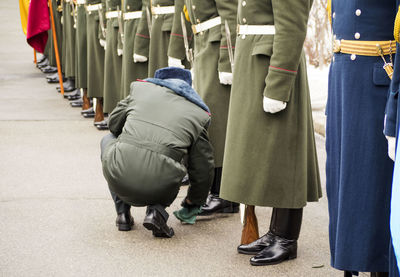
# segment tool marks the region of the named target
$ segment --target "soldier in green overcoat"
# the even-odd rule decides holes
[[[103,100],[104,82],[102,81],[104,77],[104,58],[105,50],[104,52],[105,38],[104,36],[105,32],[105,6],[102,5],[101,0],[87,0],[86,12],[87,32],[87,88],[88,98],[96,98],[96,103],[94,123],[96,127],[100,124],[106,126],[106,122],[104,122],[103,105],[102,106]],[[103,21],[104,26],[100,25],[101,21]],[[102,18],[103,20],[100,19],[100,13]]]
[[[87,112],[90,108],[93,114],[93,109],[91,105],[90,101],[87,95],[87,32],[86,9],[86,0],[77,0],[76,8],[77,12],[76,19],[76,87],[83,89],[82,104],[82,110]]]
[[[134,57],[133,59],[134,50],[134,46],[135,38],[140,20],[142,16],[142,0],[124,0],[124,12],[123,16],[124,22],[124,40],[123,47],[122,66],[121,89],[121,99],[125,98],[129,95],[130,89],[130,84],[137,79],[143,79],[147,77],[148,67],[148,62],[140,63],[134,63]]]
[[[119,29],[118,16],[122,16],[117,11],[121,6],[121,0],[106,0],[106,19],[107,19],[105,55],[104,68],[104,112],[108,113],[113,110],[121,99],[121,78],[122,58],[118,52],[118,42],[120,34]]]
[[[71,78],[75,78],[75,43],[74,12],[75,6],[72,0],[66,0],[65,12],[63,14],[64,25],[62,26],[66,29],[65,34],[66,46],[65,44],[66,49],[65,72],[66,77]]]
[[[183,32],[181,19],[181,15],[184,11],[184,0],[175,0],[175,10],[168,49],[168,66],[180,67],[190,69],[191,65],[188,59],[186,52],[184,41],[184,36]],[[186,33],[188,44],[189,49],[193,49],[194,42],[193,38],[193,34],[190,22],[185,19],[185,25]]]
[[[151,32],[151,37],[149,49],[149,57],[148,76],[153,77],[156,70],[164,67],[168,66],[168,49],[173,20],[175,9],[174,4],[174,0],[151,0],[152,23]]]
[[[228,44],[225,27],[225,22],[227,20],[231,34],[230,39],[233,47],[235,46],[236,32],[237,1],[211,0],[186,0],[185,2],[190,20],[192,24],[195,44],[194,63],[194,86],[202,98],[209,107],[213,116],[211,125],[209,130],[210,140],[214,148],[215,164],[215,175],[210,195],[205,206],[202,207],[202,214],[206,215],[217,212],[238,212],[238,204],[223,200],[219,196],[224,153],[227,120],[232,78],[232,72],[228,49]]]
[[[238,19],[238,37],[236,41],[235,64],[228,123],[221,191],[221,198],[250,205],[273,207],[270,229],[268,233],[252,243],[239,246],[238,251],[245,254],[258,254],[250,260],[252,265],[266,265],[279,263],[285,260],[297,257],[297,241],[301,227],[303,207],[310,201],[317,201],[321,196],[321,189],[306,68],[306,61],[302,50],[307,28],[307,23],[312,0],[268,0],[264,1],[248,0],[239,0]]]

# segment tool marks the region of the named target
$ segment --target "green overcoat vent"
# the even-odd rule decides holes
[[[63,28],[66,30],[64,40],[65,38],[66,43],[65,48],[66,46],[65,75],[67,77],[75,77],[76,74],[75,69],[75,64],[76,60],[75,53],[75,38],[76,34],[75,33],[73,12],[71,2],[67,3],[66,2],[65,11],[63,14],[63,18],[64,22]]]
[[[124,20],[124,40],[123,47],[122,66],[121,89],[121,99],[125,98],[129,95],[130,91],[130,84],[138,79],[144,79],[147,77],[148,69],[148,62],[140,63],[134,63],[133,57],[134,51],[134,46],[135,38],[140,18],[132,19]],[[124,11],[125,13],[141,11],[142,9],[142,0],[124,0]]]
[[[308,201],[317,201],[321,196],[320,180],[311,109],[305,57],[302,50],[307,28],[308,15],[313,0],[268,0],[264,1],[250,0],[239,0],[238,24],[261,25],[275,25],[275,35],[244,35],[237,38],[236,45],[234,75],[231,96],[224,163],[220,196],[225,199],[251,205],[281,208],[300,208],[305,206]],[[263,96],[287,102],[287,108],[275,114],[263,112]]]
[[[104,101],[103,106],[104,112],[109,113],[115,108],[117,104],[121,99],[121,78],[122,60],[122,56],[118,56],[118,41],[120,36],[119,31],[118,18],[107,19],[106,40],[105,60],[104,65]],[[115,11],[117,10],[117,6],[121,7],[121,0],[106,0],[106,12]]]
[[[102,98],[104,89],[104,60],[105,52],[103,47],[101,46],[99,37],[102,31],[100,25],[99,15],[98,11],[89,11],[86,13],[87,27],[87,86],[88,97],[95,98]],[[99,0],[88,0],[87,3],[89,5],[94,5],[99,4],[102,2]]]
[[[156,70],[168,66],[168,49],[169,43],[173,20],[174,14],[170,13],[172,14],[152,15],[152,22],[151,37],[149,49],[149,55],[148,76],[153,77]],[[153,7],[174,6],[174,0],[153,0],[151,2]]]
[[[85,5],[81,4],[76,6],[77,8],[76,32],[76,55],[77,59],[76,70],[76,88],[87,88],[87,29],[86,12]]]
[[[222,85],[219,80],[219,72],[231,72],[231,66],[229,60],[225,30],[225,25],[221,24],[203,32],[195,34],[194,81],[194,85],[195,89],[200,95],[211,111],[212,117],[212,122],[209,131],[210,140],[214,148],[215,167],[222,167],[224,154],[227,121],[231,85]],[[191,22],[201,23],[210,19],[220,16],[222,21],[228,20],[232,36],[231,40],[234,47],[235,44],[237,1],[211,0],[186,0],[186,4]]]

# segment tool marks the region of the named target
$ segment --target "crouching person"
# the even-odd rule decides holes
[[[209,110],[197,93],[191,88],[191,76],[190,71],[183,69],[170,67],[157,70],[154,78],[133,82],[130,89],[130,95],[119,103],[109,117],[109,128],[111,133],[103,138],[101,142],[101,156],[103,172],[106,179],[114,201],[117,213],[116,225],[120,231],[130,231],[133,225],[133,219],[130,212],[130,206],[147,206],[146,216],[143,225],[157,237],[172,237],[175,231],[167,225],[168,215],[165,209],[174,201],[178,193],[182,180],[186,173],[186,169],[181,163],[183,156],[188,155],[188,166],[187,171],[190,181],[187,195],[182,205],[188,208],[199,207],[205,203],[213,178],[214,164],[212,147],[208,138],[207,129],[210,123],[210,115]]]

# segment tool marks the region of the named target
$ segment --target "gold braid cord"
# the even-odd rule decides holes
[[[400,31],[400,5],[395,19],[394,30],[394,37],[397,43],[400,43],[400,38],[399,40],[400,33],[399,35]]]
[[[327,3],[327,11],[330,24],[332,25],[332,3],[331,1],[333,0],[328,0]]]

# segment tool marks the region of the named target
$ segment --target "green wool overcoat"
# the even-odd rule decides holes
[[[55,28],[57,40],[58,49],[60,57],[60,61],[61,63],[62,45],[62,35],[61,14],[62,8],[61,4],[61,0],[52,0],[52,4],[54,17]],[[57,65],[56,57],[55,52],[55,44],[54,44],[52,31],[50,28],[49,33],[49,39],[50,43],[49,54],[49,61],[50,65],[56,67]]]
[[[104,84],[103,80],[104,76],[104,56],[105,52],[103,47],[100,43],[100,37],[105,42],[104,38],[102,38],[102,30],[100,25],[99,12],[97,11],[87,11],[86,15],[87,27],[87,89],[88,97],[95,98],[103,98]],[[87,0],[87,5],[92,5],[101,4],[101,0]]]
[[[151,37],[149,49],[149,55],[148,76],[153,77],[156,70],[168,66],[168,49],[170,37],[172,26],[173,21],[174,13],[169,14],[155,15],[154,13],[152,16],[152,22]],[[174,0],[152,0],[151,2],[153,7],[157,7],[174,6]]]
[[[178,95],[171,89],[148,82],[133,82],[131,88],[131,94],[117,105],[109,117],[109,127],[111,132],[118,137],[107,145],[102,156],[103,173],[108,183],[110,190],[115,193],[125,202],[135,206],[158,204],[169,206],[177,196],[182,180],[186,173],[185,167],[181,164],[181,160],[184,155],[188,155],[188,173],[190,180],[190,185],[188,191],[188,197],[194,204],[201,205],[205,202],[213,177],[214,170],[212,149],[207,136],[207,129],[210,119],[209,114],[204,110],[195,104]],[[187,87],[192,88],[185,83]]]
[[[87,29],[86,10],[84,4],[77,5],[76,34],[76,56],[77,60],[76,65],[76,88],[87,88]]]
[[[109,113],[115,108],[117,104],[121,99],[121,78],[122,60],[122,56],[118,55],[118,42],[120,36],[119,31],[118,18],[107,19],[106,38],[106,45],[104,67],[104,101],[103,106],[104,112]],[[117,6],[121,7],[121,0],[106,0],[106,13],[112,11],[117,11]]]
[[[65,58],[65,77],[75,77],[76,74],[75,69],[75,64],[76,60],[75,53],[75,37],[74,18],[72,4],[72,0],[70,2],[66,3],[65,8],[65,12],[63,12],[63,23],[64,21],[63,27],[65,30],[65,37],[63,38],[66,42],[65,47],[66,47]]]
[[[123,99],[129,95],[130,91],[130,84],[134,81],[138,79],[143,79],[147,77],[148,69],[148,62],[140,63],[134,63],[133,55],[134,53],[134,44],[139,22],[141,17],[140,18],[130,19],[124,19],[124,39],[123,48],[122,65],[121,88],[121,94],[120,98]],[[124,16],[130,13],[135,12],[142,11],[142,0],[124,0]]]
[[[149,0],[142,0],[142,15],[140,19],[139,20],[134,40],[134,48],[133,50],[134,54],[140,55],[148,58],[149,56],[150,33],[149,30],[148,25],[149,27],[147,16],[147,9],[149,12],[150,18],[151,16]],[[145,62],[148,63],[148,61]]]
[[[230,93],[231,85],[220,85],[219,76],[219,72],[231,72],[231,67],[227,47],[227,41],[225,33],[225,24],[221,24],[203,32],[195,34],[194,83],[194,87],[211,110],[212,118],[212,122],[209,131],[210,139],[214,148],[215,162],[215,167],[222,167],[224,152]],[[201,23],[210,19],[220,16],[223,23],[227,20],[230,27],[232,45],[235,45],[237,1],[213,0],[185,0],[191,22]]]
[[[307,28],[307,23],[312,0],[267,0],[263,1],[251,0],[239,0],[238,21],[239,25],[275,25],[275,35],[246,35],[238,36],[236,44],[234,78],[232,86],[224,164],[220,196],[225,199],[251,205],[284,208],[300,208],[305,206],[308,201],[317,201],[321,196],[320,180],[311,109],[305,57],[302,50]],[[286,109],[275,114],[267,113],[263,111],[263,96],[288,103]]]

